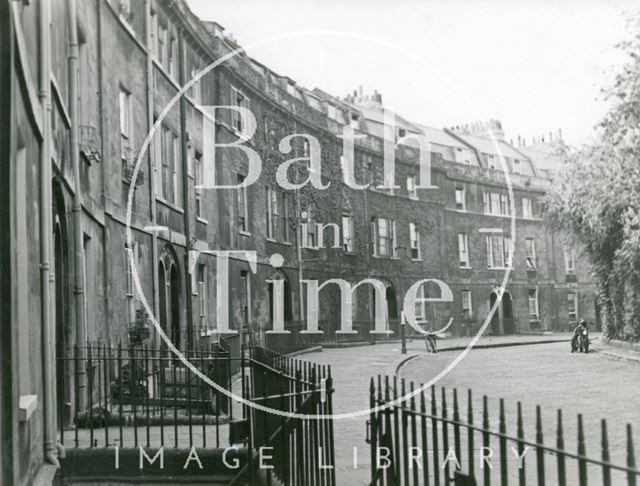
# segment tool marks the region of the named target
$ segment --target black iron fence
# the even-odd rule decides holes
[[[126,348],[121,345],[115,346],[93,344],[82,347],[75,346],[70,357],[58,357],[56,365],[65,371],[58,376],[64,376],[67,383],[57,383],[58,393],[66,395],[70,402],[65,410],[58,413],[60,442],[67,447],[145,446],[150,447],[170,446],[177,447],[219,447],[222,439],[226,441],[226,430],[221,430],[221,424],[233,419],[233,407],[229,397],[213,388],[168,350],[143,346]],[[226,390],[230,390],[234,371],[239,367],[239,357],[233,357],[223,346],[214,345],[183,352],[190,364],[203,375]]]
[[[406,381],[379,377],[370,381],[370,407],[384,407],[371,413],[367,426],[367,440],[371,446],[371,485],[451,485],[462,486],[499,484],[503,486],[516,483],[522,486],[529,484],[588,485],[590,480],[595,484],[636,486],[640,477],[640,471],[636,466],[631,424],[626,426],[625,444],[614,449],[610,444],[606,420],[600,421],[600,457],[588,456],[585,435],[585,420],[582,414],[577,415],[575,440],[570,440],[565,431],[566,426],[561,409],[557,411],[551,442],[545,442],[541,407],[536,407],[534,427],[525,427],[522,405],[518,402],[514,415],[507,412],[504,401],[500,399],[497,413],[491,413],[487,397],[483,396],[481,408],[477,406],[470,390],[465,399],[459,396],[456,389],[449,393],[444,389],[438,394],[433,386],[428,394]],[[623,458],[620,464],[611,459],[614,454]]]
[[[335,484],[332,411],[332,396],[333,392],[330,368],[284,356],[263,348],[253,347],[248,350],[248,356],[244,362],[251,370],[250,375],[243,371],[243,395],[256,404],[283,412],[279,414],[250,407],[244,407],[243,414],[247,422],[246,426],[248,447],[255,453],[250,455],[248,465],[242,469],[231,484],[235,485],[256,484],[263,482],[288,485],[330,486]],[[273,469],[259,468],[259,449],[268,451]],[[304,415],[320,415],[320,418],[289,417],[288,412]]]

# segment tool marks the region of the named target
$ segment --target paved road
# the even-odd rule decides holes
[[[503,348],[492,350],[474,350],[467,358],[438,384],[448,389],[457,388],[465,394],[467,389],[472,388],[477,404],[481,395],[488,395],[493,428],[497,429],[498,398],[504,398],[507,415],[508,432],[515,433],[516,403],[522,401],[526,436],[535,438],[534,418],[536,404],[541,406],[544,421],[545,443],[555,446],[556,434],[556,409],[563,409],[565,448],[577,453],[577,413],[583,414],[584,418],[587,455],[599,458],[601,453],[600,423],[603,418],[607,419],[611,458],[613,463],[624,465],[626,461],[626,424],[631,423],[636,433],[636,451],[640,432],[640,363],[612,358],[601,352],[602,346],[594,344],[594,352],[587,355],[569,353],[566,342],[555,344]],[[422,356],[407,363],[400,371],[400,377],[418,382],[425,382],[454,358],[452,353],[443,353],[436,356]],[[546,476],[555,480],[555,459],[550,458]],[[598,484],[601,478],[599,470],[592,469],[590,475],[598,474]]]
[[[608,417],[612,459],[623,458],[624,424],[628,422],[635,425],[636,436],[640,437],[640,385],[640,363],[620,360],[599,352],[597,342],[594,347],[594,352],[587,355],[569,353],[567,342],[474,350],[439,384],[449,389],[455,387],[466,393],[466,388],[472,388],[476,397],[486,394],[490,399],[490,407],[497,407],[497,398],[504,397],[508,411],[507,422],[513,424],[515,403],[522,400],[525,414],[526,434],[530,436],[533,424],[531,417],[537,403],[542,406],[545,423],[546,442],[555,443],[555,415],[557,407],[565,410],[565,427],[568,449],[575,451],[575,412],[584,413],[587,427],[587,452],[599,456],[599,426],[601,418]],[[378,374],[393,374],[399,357],[399,343],[356,348],[332,349],[306,355],[304,359],[333,365],[336,391],[334,409],[336,413],[365,409],[368,405],[369,378]],[[364,441],[366,417],[359,417],[335,421],[337,476],[339,485],[367,484],[370,472],[369,449]],[[409,344],[409,355],[419,353],[418,357],[407,362],[400,370],[400,376],[416,382],[424,382],[436,374],[457,356],[457,352],[443,352],[436,355],[426,354],[420,343]],[[354,446],[358,448],[358,468],[353,467]]]

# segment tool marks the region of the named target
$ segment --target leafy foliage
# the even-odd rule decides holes
[[[565,156],[568,163],[557,177],[545,200],[545,216],[552,229],[567,231],[584,247],[591,260],[606,336],[640,342],[640,15],[630,19],[632,38],[619,46],[628,56],[627,62],[616,76],[613,86],[604,93],[613,106],[597,128],[597,143],[578,149],[566,151]]]

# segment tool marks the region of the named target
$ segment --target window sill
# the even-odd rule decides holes
[[[184,213],[184,210],[173,204],[158,196],[156,196],[156,200],[162,204],[163,205],[169,208],[182,214]]]
[[[204,218],[197,216],[196,217],[196,221],[203,224],[208,225],[208,220]]]
[[[471,270],[469,269],[473,268],[468,265],[460,265],[459,267],[460,269]]]
[[[421,262],[424,260],[420,257],[418,258],[411,258],[411,261],[416,262]]]
[[[24,423],[28,422],[33,414],[37,408],[38,401],[37,399],[37,395],[20,395],[19,400],[18,417],[20,423]]]
[[[243,236],[251,237],[251,233],[247,231],[243,230],[239,230],[238,233],[239,234]]]
[[[264,239],[269,242],[274,244],[278,244],[288,246],[292,246],[292,243],[290,242],[277,240],[273,238],[268,237]]]

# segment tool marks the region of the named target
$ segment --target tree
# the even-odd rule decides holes
[[[555,180],[545,200],[545,217],[552,229],[569,231],[577,242],[582,245],[590,258],[606,337],[640,341],[640,16],[634,16],[629,22],[633,36],[619,46],[628,56],[627,62],[616,76],[613,86],[604,93],[612,106],[597,128],[596,142],[590,146],[564,151],[567,163]]]

